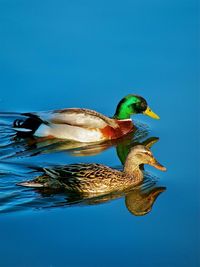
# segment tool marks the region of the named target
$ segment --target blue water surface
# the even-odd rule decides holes
[[[199,250],[200,243],[199,158],[199,132],[198,43],[198,9],[196,0],[179,0],[91,1],[65,0],[50,1],[0,0],[0,9],[0,155],[0,266],[5,267],[19,266],[42,267],[120,266],[177,267],[196,267],[200,265]],[[79,162],[95,162],[118,168],[123,168],[116,152],[117,143],[102,148],[102,152],[96,151],[97,147],[78,148],[69,150],[68,142],[42,143],[40,147],[25,140],[13,140],[12,121],[20,115],[16,112],[27,112],[72,107],[84,107],[96,110],[111,117],[114,113],[116,106],[120,99],[131,92],[145,97],[152,109],[162,117],[157,121],[143,115],[135,116],[140,130],[136,139],[141,141],[149,137],[157,137],[161,139],[153,146],[152,150],[158,160],[167,167],[167,172],[163,173],[150,167],[146,167],[148,174],[143,186],[163,189],[150,211],[143,215],[131,211],[127,208],[124,195],[84,200],[73,198],[73,202],[64,194],[42,194],[37,191],[17,186],[18,182],[33,178],[39,173],[38,167]]]

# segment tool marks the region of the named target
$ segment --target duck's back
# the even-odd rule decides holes
[[[118,124],[112,119],[107,117],[100,113],[93,110],[81,108],[66,108],[68,109],[54,110],[56,111],[44,112],[40,113],[40,117],[46,121],[48,121],[52,123],[61,124],[67,124],[81,127],[92,128],[103,128],[108,125],[114,128],[118,128]]]
[[[52,178],[58,180],[61,185],[66,189],[72,191],[85,192],[96,193],[113,191],[116,186],[116,182],[119,186],[119,181],[123,181],[123,173],[119,171],[103,165],[99,164],[71,164],[63,167],[49,168],[44,169],[47,176]]]

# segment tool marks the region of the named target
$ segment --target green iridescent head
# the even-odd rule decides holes
[[[113,118],[118,119],[129,119],[131,115],[136,114],[144,114],[149,116],[155,119],[159,119],[159,116],[152,111],[147,104],[146,100],[143,97],[135,95],[129,94],[131,95],[128,95],[121,100],[117,106],[115,114]]]

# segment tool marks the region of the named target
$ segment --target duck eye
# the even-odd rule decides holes
[[[149,156],[151,156],[151,153],[147,151],[146,151],[143,153]]]
[[[140,102],[135,103],[135,106],[138,111],[141,112],[145,111],[147,107],[147,105],[144,101],[140,101]]]
[[[141,102],[140,105],[141,110],[144,110],[142,111],[146,110],[147,106],[148,105],[144,102]]]

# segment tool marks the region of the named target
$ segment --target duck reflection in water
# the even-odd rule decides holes
[[[21,119],[21,115],[17,113],[1,113],[2,120],[0,123],[0,137],[1,141],[0,143],[1,149],[0,158],[5,159],[23,157],[27,157],[36,156],[42,154],[56,153],[61,151],[69,154],[73,156],[90,156],[99,154],[108,149],[112,147],[118,147],[121,143],[121,147],[130,145],[134,142],[140,143],[143,139],[147,137],[149,133],[149,128],[147,125],[137,121],[135,121],[135,131],[123,136],[122,138],[100,142],[87,143],[83,143],[74,141],[59,139],[39,138],[32,137],[22,138],[18,137],[11,127],[12,121],[16,118]]]
[[[27,157],[36,156],[41,154],[45,154],[63,152],[69,154],[73,156],[91,156],[99,154],[108,149],[112,147],[121,147],[123,149],[124,146],[130,147],[135,144],[143,144],[142,140],[148,136],[149,130],[148,126],[144,124],[136,122],[137,130],[133,133],[131,133],[119,139],[112,140],[101,142],[93,143],[87,144],[89,143],[82,143],[73,141],[61,140],[57,139],[37,138],[32,137],[24,139],[18,138],[15,136],[12,137],[13,141],[11,142],[7,142],[7,145],[1,147],[3,151],[3,155],[2,158],[5,159],[19,157]]]
[[[43,174],[35,179],[34,180],[20,183],[20,185],[25,186],[38,188],[40,193],[44,196],[50,194],[66,190],[67,197],[66,201],[63,205],[73,205],[79,203],[90,205],[102,203],[125,195],[126,206],[130,212],[136,215],[143,215],[149,212],[157,196],[166,189],[163,187],[152,187],[147,190],[142,189],[146,182],[142,185],[144,176],[140,166],[140,164],[143,170],[143,164],[149,164],[161,170],[167,170],[163,166],[156,161],[149,148],[153,143],[151,139],[146,145],[147,146],[137,145],[131,148],[126,159],[123,172],[115,170],[103,165],[97,164],[73,164],[51,168],[45,168]],[[123,150],[123,156],[121,156],[121,161],[123,160],[124,152]],[[152,179],[147,179],[148,183]],[[133,187],[137,185],[137,188]],[[56,204],[52,206],[57,206]]]
[[[37,138],[33,137],[22,138],[15,135],[13,137],[13,143],[10,144],[13,146],[17,146],[19,150],[19,145],[21,145],[21,151],[16,152],[17,156],[33,156],[41,154],[57,153],[62,151],[74,156],[90,156],[99,154],[104,151],[112,147],[124,142],[124,140],[128,140],[125,142],[131,142],[132,140],[137,141],[144,139],[148,135],[149,131],[148,126],[142,123],[136,122],[135,124],[136,130],[118,139],[109,140],[105,141],[87,143],[74,141],[70,140],[56,139],[51,138],[51,139],[43,137],[44,138]]]
[[[42,198],[37,199],[37,201],[33,201],[33,204],[29,203],[28,205],[34,208],[44,209],[55,208],[60,208],[78,206],[87,206],[103,204],[124,197],[126,209],[133,215],[138,216],[142,216],[147,214],[151,211],[154,204],[159,195],[165,191],[167,187],[161,186],[156,186],[156,179],[149,174],[145,172],[145,177],[143,183],[133,188],[119,192],[114,192],[102,195],[100,195],[81,193],[67,192],[65,191],[61,192],[54,189],[44,188],[35,188],[34,191],[38,194],[40,194]]]

